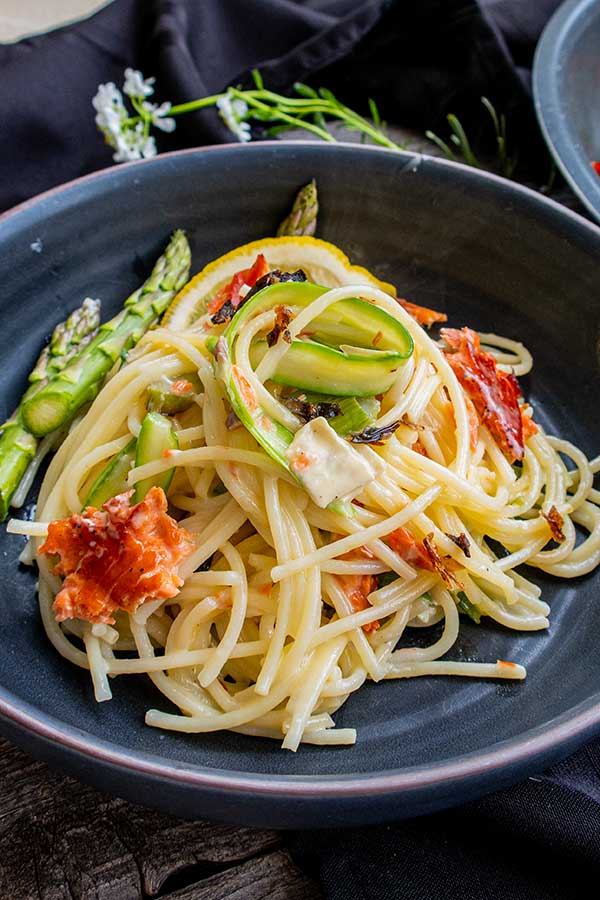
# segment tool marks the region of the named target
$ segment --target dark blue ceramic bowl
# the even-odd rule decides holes
[[[591,456],[598,452],[600,382],[597,349],[600,313],[600,230],[573,213],[522,187],[462,166],[405,153],[341,145],[268,143],[184,152],[111,169],[43,195],[0,218],[0,323],[3,342],[0,376],[0,417],[10,414],[46,334],[85,294],[102,297],[108,316],[140,281],[175,226],[188,230],[195,269],[239,243],[273,233],[297,187],[316,177],[323,207],[318,231],[418,303],[446,310],[452,324],[498,331],[526,342],[537,362],[524,387],[541,424],[577,443]],[[537,577],[553,610],[548,633],[518,634],[494,625],[464,623],[452,657],[487,660],[510,659],[526,664],[529,675],[523,683],[428,678],[365,685],[335,717],[340,726],[357,726],[358,743],[352,748],[302,747],[296,755],[281,750],[277,743],[228,733],[197,736],[163,733],[144,726],[144,710],[167,703],[144,676],[116,680],[113,702],[96,705],[87,674],[63,660],[46,641],[37,610],[34,573],[17,565],[23,539],[0,530],[1,626],[0,728],[7,736],[33,753],[106,790],[181,815],[274,827],[323,826],[373,822],[425,813],[513,783],[563,756],[600,731],[600,579],[594,575],[570,583]]]
[[[544,136],[560,170],[571,187],[594,217],[600,221],[600,177],[591,167],[591,160],[600,160],[600,2],[596,0],[568,0],[561,5],[544,30],[536,51],[533,70],[533,83],[536,111]]]

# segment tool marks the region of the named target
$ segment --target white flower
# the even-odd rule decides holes
[[[94,107],[99,113],[108,108],[118,109],[123,107],[123,98],[121,93],[116,87],[114,83],[110,82],[105,84],[99,84],[97,92],[92,101]]]
[[[153,85],[156,78],[145,79],[140,71],[129,68],[125,68],[125,80],[123,88],[124,93],[131,97],[141,98],[152,95],[154,91]]]
[[[154,125],[164,131],[172,131],[175,126],[175,120],[166,117],[172,105],[164,102],[160,106],[143,101],[144,112],[150,113],[150,123],[138,121],[134,124],[131,120],[137,118],[131,116],[125,105],[123,96],[113,83],[99,85],[98,90],[92,101],[96,114],[95,121],[106,141],[115,151],[112,158],[116,162],[123,162],[152,157],[157,154],[156,139],[147,133],[150,124]],[[125,90],[152,92],[149,84],[153,79],[144,82],[139,72],[128,69],[126,73]],[[138,98],[144,94],[135,94]]]
[[[249,123],[245,119],[248,113],[248,105],[242,100],[233,96],[229,90],[228,93],[219,99],[216,103],[220,116],[229,129],[237,138],[241,142],[247,142],[251,140],[251,131]]]
[[[157,154],[157,149],[154,137],[145,134],[144,125],[142,122],[138,122],[134,128],[130,127],[123,129],[116,138],[116,152],[113,156],[114,162],[124,162],[153,157]]]
[[[92,101],[93,105],[97,112],[95,119],[96,124],[110,146],[116,147],[118,137],[121,133],[123,126],[128,114],[124,104],[122,94],[112,82],[98,85],[98,90]]]
[[[128,139],[128,132],[124,132],[117,135],[115,145],[116,151],[113,155],[113,160],[116,162],[126,162],[141,158],[139,151]]]
[[[153,93],[154,78],[144,79],[141,72],[128,68],[125,73],[124,93],[130,97],[134,111],[130,112],[126,106],[123,95],[113,82],[99,85],[97,92],[92,101],[96,113],[95,120],[97,126],[103,134],[108,145],[114,149],[113,160],[119,162],[150,158],[157,154],[156,140],[149,132],[152,126],[164,132],[173,132],[176,123],[174,118],[168,116],[172,106],[168,101],[159,105],[143,99]]]
[[[167,117],[167,113],[171,110],[171,102],[165,102],[159,105],[144,101],[141,105],[146,112],[151,114],[151,121],[154,126],[165,132],[170,132],[174,131],[176,124],[175,119]]]
[[[155,138],[152,136],[148,136],[143,141],[140,146],[140,153],[143,158],[149,158],[153,157],[157,155],[157,150]]]

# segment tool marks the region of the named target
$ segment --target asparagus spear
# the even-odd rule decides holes
[[[48,349],[52,357],[49,374],[60,370],[80,349],[94,337],[100,323],[100,301],[90,298],[86,298],[80,307],[74,310],[64,322],[55,327]]]
[[[316,228],[318,209],[319,210],[316,183],[314,179],[298,192],[289,215],[281,223],[277,232],[277,236],[289,236],[314,235]]]
[[[148,281],[126,301],[124,310],[98,331],[99,302],[88,299],[67,320],[56,327],[49,344],[42,352],[29,378],[30,385],[13,416],[0,429],[0,521],[6,516],[10,501],[37,449],[37,437],[48,434],[67,423],[83,404],[95,396],[103,379],[121,352],[132,346],[163,312],[175,293],[187,279],[190,261],[189,247],[183,232],[176,232],[163,256],[158,260]],[[43,423],[43,429],[35,430],[36,421]],[[61,390],[65,397],[60,400]]]
[[[0,441],[0,522],[4,519],[7,514],[10,500],[16,490],[36,452],[38,442],[36,438],[31,435],[16,421],[11,421],[5,425]]]
[[[24,397],[32,396],[36,392],[54,375],[67,365],[68,361],[74,357],[86,343],[92,340],[98,329],[100,317],[100,301],[86,298],[81,306],[72,312],[66,321],[56,326],[49,343],[42,351],[33,370],[29,376],[30,385]],[[11,497],[17,488],[36,452],[38,443],[37,439],[24,429],[20,421],[20,407],[4,425],[0,426],[2,433],[0,437],[0,522],[6,516]]]
[[[148,280],[126,300],[122,311],[100,329],[96,337],[44,386],[23,400],[19,413],[20,421],[26,430],[37,437],[43,436],[66,424],[82,407],[96,396],[102,381],[119,357],[137,342],[140,338],[160,317],[177,291],[183,286],[189,274],[190,249],[183,231],[176,231],[163,255],[158,260]]]
[[[101,304],[98,299],[84,298],[82,305],[74,310],[64,322],[58,324],[55,328],[49,342],[43,349],[34,368],[29,376],[30,387],[20,402],[30,396],[46,384],[49,380],[66,366],[97,334],[100,321]]]

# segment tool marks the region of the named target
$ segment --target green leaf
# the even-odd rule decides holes
[[[300,82],[296,82],[293,86],[294,90],[299,96],[312,99],[318,99],[319,96],[316,90],[308,85]]]
[[[377,577],[377,585],[378,589],[382,588],[391,584],[397,580],[399,576],[395,571],[391,571],[380,573]]]
[[[427,139],[434,143],[445,155],[448,159],[452,160],[456,160],[456,156],[450,147],[450,146],[434,133],[428,130],[424,133]]]
[[[368,101],[371,117],[374,123],[377,127],[381,127],[382,125],[381,119],[377,105],[373,99],[369,97]]]
[[[500,125],[498,117],[495,108],[491,102],[487,97],[482,96],[481,101],[482,103],[488,111],[493,122],[496,133],[498,136],[501,132]]]
[[[259,70],[255,68],[251,72],[255,87],[259,90],[264,90],[264,84],[262,76]]]
[[[466,615],[476,624],[480,624],[481,618],[481,614],[478,609],[469,599],[463,591],[458,591],[455,595],[456,602],[459,613],[462,613]]]
[[[327,131],[327,122],[324,116],[321,112],[315,112],[312,117],[315,125]]]
[[[459,119],[454,114],[448,114],[447,120],[454,135],[456,136],[457,142],[460,147],[466,164],[476,168],[480,168],[480,164],[472,150],[465,131]]]
[[[274,109],[272,110],[251,108],[249,114],[251,118],[257,121],[263,122],[267,122],[277,120],[278,116],[278,112]]]
[[[319,96],[324,100],[330,102],[336,106],[340,106],[341,105],[333,93],[327,88],[321,87],[318,91]]]
[[[272,126],[265,131],[266,135],[270,137],[276,137],[280,134],[287,132],[293,129],[293,125],[285,124],[278,125]]]

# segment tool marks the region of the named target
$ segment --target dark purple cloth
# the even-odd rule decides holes
[[[221,90],[231,83],[249,84],[251,68],[259,67],[268,86],[285,92],[297,79],[329,87],[348,103],[366,110],[368,97],[376,98],[384,120],[406,126],[442,131],[449,111],[459,115],[479,141],[485,143],[480,97],[485,94],[509,119],[512,139],[518,141],[523,170],[540,178],[540,154],[546,160],[529,93],[529,75],[536,41],[558,0],[420,0],[118,0],[85,22],[9,46],[0,46],[0,210],[54,185],[111,164],[111,150],[103,144],[94,124],[91,100],[100,82],[121,82],[127,65],[157,77],[157,99],[179,103]],[[600,743],[592,743],[564,762],[531,780],[454,810],[388,826],[290,835],[288,844],[296,861],[320,880],[325,896],[331,900],[565,900],[595,895],[600,864]],[[181,117],[173,135],[159,135],[160,150],[228,141],[231,137],[213,110]]]
[[[157,78],[157,98],[179,103],[221,90],[231,83],[249,83],[249,70],[259,67],[268,85],[286,91],[298,79],[328,86],[344,100],[367,111],[367,97],[376,98],[384,120],[421,129],[444,130],[446,113],[455,112],[470,128],[475,141],[493,137],[479,98],[487,95],[509,118],[512,138],[519,140],[524,173],[536,168],[543,150],[522,67],[530,65],[533,45],[555,0],[483,0],[483,10],[472,0],[192,0],[117,0],[84,22],[0,48],[0,209],[5,209],[56,184],[112,164],[111,153],[96,130],[91,100],[100,82],[122,83],[124,67],[131,66]],[[166,150],[231,140],[230,136],[213,109],[181,117],[173,135],[159,135],[159,149]]]
[[[302,832],[291,836],[290,849],[295,862],[321,883],[326,900],[508,900],[588,900],[596,894],[600,863],[600,741],[592,742],[560,764],[521,783],[455,809],[395,824],[359,829]]]

